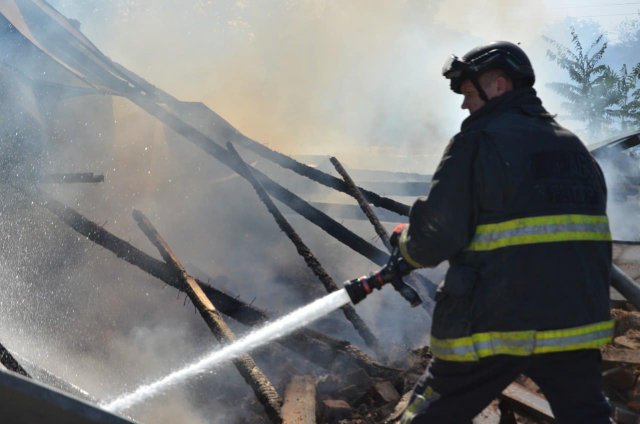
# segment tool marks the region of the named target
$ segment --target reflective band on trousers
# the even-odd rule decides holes
[[[476,361],[482,358],[500,354],[516,356],[528,356],[532,354],[537,354],[597,348],[610,342],[613,336],[614,322],[611,320],[583,326],[565,329],[540,331],[490,332],[473,334],[469,336],[455,339],[438,339],[431,336],[431,349],[434,357],[444,360],[453,361]]]
[[[512,246],[541,243],[571,241],[610,241],[611,237],[607,216],[581,215],[574,214],[572,215],[560,215],[542,216],[516,219],[499,223],[478,225],[474,236],[467,250],[472,251],[487,251]]]

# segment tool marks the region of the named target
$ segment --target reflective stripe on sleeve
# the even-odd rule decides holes
[[[415,268],[424,268],[424,265],[420,264],[419,262],[412,258],[408,252],[407,245],[407,241],[409,228],[408,224],[403,230],[400,236],[399,242],[398,242],[400,253],[405,260],[412,266]]]
[[[478,225],[474,236],[467,250],[472,251],[487,251],[511,246],[542,243],[572,241],[611,241],[608,219],[606,216],[583,215],[571,214],[569,215],[560,215],[542,216],[516,219],[499,223]]]
[[[476,361],[482,358],[502,354],[516,356],[527,356],[535,354],[558,352],[597,348],[611,342],[615,322],[611,320],[588,325],[566,329],[539,331],[491,332],[473,334],[467,337],[452,339],[438,339],[431,336],[431,349],[434,357],[445,360],[454,361]]]

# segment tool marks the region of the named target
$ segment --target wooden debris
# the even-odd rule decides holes
[[[640,420],[640,414],[625,406],[617,402],[612,402],[613,412],[613,418],[615,421],[615,423],[622,424],[637,424]]]
[[[315,208],[325,213],[342,220],[348,219],[349,220],[363,220],[361,207],[355,205],[326,202],[314,202],[309,203]],[[382,222],[398,223],[403,222],[407,222],[407,218],[404,216],[396,214],[380,208],[375,208],[376,214]],[[289,212],[293,214],[295,212]]]
[[[304,376],[294,376],[289,383],[286,388],[284,396],[284,403],[282,407],[282,414],[283,424],[316,424],[316,396],[315,377],[308,375]]]
[[[342,177],[348,188],[348,192],[357,202],[359,206],[374,228],[375,231],[380,238],[389,253],[392,253],[393,248],[391,245],[389,236],[386,230],[382,225],[376,214],[371,206],[364,197],[359,188],[336,157],[331,157],[330,160],[336,170]],[[415,284],[415,276],[411,274],[402,277],[404,281]],[[431,303],[430,299],[426,299],[428,303]]]
[[[332,423],[336,423],[341,420],[347,420],[352,418],[354,412],[352,407],[344,400],[328,399],[322,401],[322,408],[321,413],[324,422]]]
[[[502,414],[499,408],[499,402],[495,400],[490,404],[479,414],[472,420],[472,424],[498,424],[502,423]]]
[[[408,406],[412,396],[412,392],[411,390],[404,393],[392,412],[385,421],[388,422],[394,422],[398,420],[402,415]]]
[[[104,175],[96,175],[92,172],[88,172],[86,173],[57,173],[47,174],[40,177],[39,180],[40,183],[100,183],[104,182]]]
[[[391,247],[388,234],[380,222],[372,208],[363,196],[360,190],[337,158],[331,156],[330,160],[336,170],[342,177],[348,189],[348,193],[355,199],[365,215],[369,220],[388,251],[391,251],[392,247]]]
[[[253,141],[245,137],[240,137],[237,141],[258,154],[276,163],[297,173],[336,190],[348,193],[348,189],[343,181],[319,170],[297,161],[287,156],[272,150],[262,144]],[[394,200],[390,198],[381,196],[374,192],[359,188],[368,201],[375,205],[405,216],[409,214],[410,207]]]
[[[140,211],[134,210],[133,216],[141,229],[158,250],[167,263],[177,272],[188,296],[196,307],[216,338],[222,343],[230,344],[236,340],[234,335],[196,281],[186,271],[176,256],[148,219]],[[282,422],[280,409],[282,401],[276,390],[248,353],[232,360],[232,361],[239,372],[252,389],[261,403],[264,407],[268,417],[275,423]]]
[[[618,363],[608,363],[605,359],[604,367],[613,366],[613,368],[606,369],[602,374],[605,386],[610,390],[613,390],[619,393],[624,393],[633,390],[634,386],[636,383],[637,377],[627,369],[627,366],[618,366]]]
[[[242,170],[246,180],[252,185],[258,196],[275,220],[278,226],[287,236],[294,245],[298,253],[304,260],[307,265],[318,278],[328,293],[339,290],[338,286],[326,271],[319,261],[289,223],[279,210],[264,188],[256,178],[251,170],[238,153],[231,143],[227,143],[227,148],[230,153],[232,158],[237,162],[238,167]],[[383,352],[376,337],[355,310],[352,304],[346,304],[341,309],[347,319],[353,326],[363,339],[367,345],[375,351],[379,356],[383,356]]]
[[[21,375],[26,377],[31,378],[31,377],[23,367],[19,363],[11,353],[0,343],[0,363],[9,370],[17,373]]]
[[[380,402],[384,404],[392,403],[396,403],[402,398],[391,382],[385,380],[374,383],[373,387],[374,397]]]
[[[623,335],[614,338],[613,342],[614,346],[625,348],[632,350],[636,350],[640,349],[640,341],[638,337],[637,330],[632,330]]]
[[[618,336],[626,334],[629,330],[636,329],[640,329],[640,314],[633,312],[627,311],[620,309],[613,309],[611,312],[612,317],[615,321],[615,335]]]
[[[553,414],[550,405],[544,397],[537,393],[533,392],[517,382],[513,382],[501,393],[504,399],[511,403],[514,408],[522,409],[534,416],[544,419],[553,419]]]
[[[99,225],[83,216],[72,208],[39,191],[37,196],[33,197],[34,202],[54,214],[71,228],[91,241],[103,247],[122,259],[155,277],[167,284],[180,290],[184,290],[183,284],[179,283],[178,275],[172,268],[111,233]],[[317,365],[331,369],[338,373],[361,368],[373,377],[391,379],[398,378],[400,370],[377,363],[371,357],[349,342],[336,339],[313,330],[304,328],[275,342],[298,353]],[[195,280],[219,311],[248,326],[258,326],[268,321],[270,317],[267,313],[232,296],[200,280]]]

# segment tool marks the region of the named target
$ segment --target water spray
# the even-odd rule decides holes
[[[305,326],[350,302],[350,298],[345,289],[340,289],[309,304],[294,311],[287,315],[252,332],[228,346],[208,354],[200,359],[153,382],[141,386],[132,392],[120,396],[108,402],[99,404],[102,408],[114,412],[125,410],[189,378],[210,370],[227,361],[232,360],[254,349]]]
[[[414,289],[402,281],[401,276],[406,274],[405,264],[396,256],[387,265],[377,272],[367,277],[361,277],[348,281],[344,284],[345,288],[336,291],[294,311],[283,317],[252,332],[228,346],[210,353],[200,359],[153,382],[141,386],[132,392],[122,395],[115,399],[99,404],[102,408],[114,412],[125,410],[189,378],[210,370],[227,361],[232,360],[254,349],[293,332],[351,302],[355,304],[360,302],[375,289],[381,289],[386,283],[390,283],[413,307],[423,303],[420,297]]]

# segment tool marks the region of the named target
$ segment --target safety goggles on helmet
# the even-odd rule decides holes
[[[455,55],[451,55],[444,64],[442,70],[442,75],[449,79],[455,78],[459,78],[468,68],[469,64],[461,60]]]
[[[472,74],[477,73],[489,68],[494,64],[504,59],[505,52],[494,49],[483,54],[467,62],[459,58],[455,55],[451,55],[447,60],[443,66],[442,72],[443,76],[449,79],[459,78],[464,74]]]

